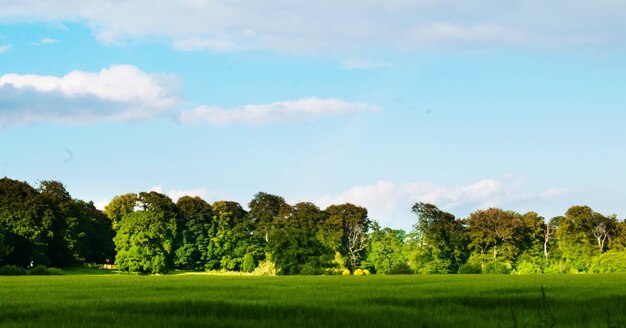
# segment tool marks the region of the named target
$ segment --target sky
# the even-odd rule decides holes
[[[208,201],[235,200],[245,207],[255,193],[262,191],[283,196],[288,202],[311,201],[322,207],[348,202],[367,207],[371,218],[390,228],[410,229],[417,219],[410,209],[415,202],[429,202],[462,218],[479,209],[497,207],[521,212],[534,211],[547,218],[563,214],[571,205],[588,205],[600,213],[626,216],[626,56],[626,2],[617,0],[561,1],[346,0],[342,1],[227,0],[144,1],[46,1],[0,0],[0,175],[36,184],[42,180],[60,180],[73,196],[103,206],[118,194],[155,190],[176,199],[184,195],[200,196]]]

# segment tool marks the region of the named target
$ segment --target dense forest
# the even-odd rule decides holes
[[[145,273],[165,273],[171,270],[222,270],[252,272],[263,274],[345,274],[357,271],[383,274],[434,273],[535,273],[626,272],[626,224],[614,215],[603,215],[586,206],[571,206],[564,215],[547,220],[533,212],[522,214],[495,208],[477,211],[461,219],[430,204],[417,202],[411,209],[415,216],[415,224],[411,232],[383,227],[368,217],[367,209],[351,204],[332,205],[323,210],[309,201],[290,205],[280,196],[260,192],[249,202],[247,211],[236,201],[218,201],[211,204],[198,197],[183,196],[175,203],[166,195],[152,191],[117,196],[101,212],[92,203],[72,198],[62,183],[57,181],[43,181],[35,188],[25,182],[4,178],[0,180],[0,265],[67,267],[77,265],[114,263],[118,270]]]

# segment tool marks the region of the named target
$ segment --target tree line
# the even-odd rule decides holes
[[[68,267],[73,265],[113,263],[122,271],[146,273],[165,273],[171,270],[225,270],[271,274],[339,274],[363,268],[378,274],[433,273],[525,273],[626,272],[626,224],[614,215],[605,216],[586,206],[571,206],[564,215],[547,220],[533,212],[522,214],[495,208],[477,211],[464,218],[457,218],[431,204],[417,202],[411,209],[417,220],[411,231],[385,228],[369,218],[367,209],[351,204],[332,205],[323,210],[311,202],[288,204],[283,197],[262,192],[256,194],[245,209],[235,201],[217,201],[211,204],[198,197],[184,196],[175,202],[166,195],[154,191],[124,194],[116,197],[101,212],[92,203],[72,198],[62,183],[57,181],[43,181],[35,188],[25,182],[4,178],[0,182],[0,265]]]

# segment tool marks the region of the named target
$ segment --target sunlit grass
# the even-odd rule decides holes
[[[90,275],[86,269],[83,275],[0,277],[0,327],[282,327],[626,327],[626,275],[546,275],[524,276],[500,275],[394,276],[317,276],[265,277],[219,273],[180,273],[162,276],[143,276],[120,274]]]

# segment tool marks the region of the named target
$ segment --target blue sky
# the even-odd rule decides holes
[[[534,209],[547,218],[564,213],[570,205],[586,204],[605,214],[626,215],[626,174],[622,167],[626,159],[626,67],[624,23],[626,5],[615,1],[555,1],[548,4],[533,1],[503,2],[405,1],[286,2],[275,0],[259,3],[248,1],[87,1],[41,2],[0,0],[0,133],[0,175],[35,183],[43,178],[64,181],[72,195],[102,205],[118,194],[156,189],[175,198],[185,194],[198,195],[210,201],[229,198],[245,205],[258,190],[283,195],[289,202],[312,201],[323,207],[333,203],[352,202],[369,208],[371,217],[386,226],[408,229],[416,221],[409,208],[416,201],[429,201],[461,217],[477,209],[495,206],[522,212]]]

